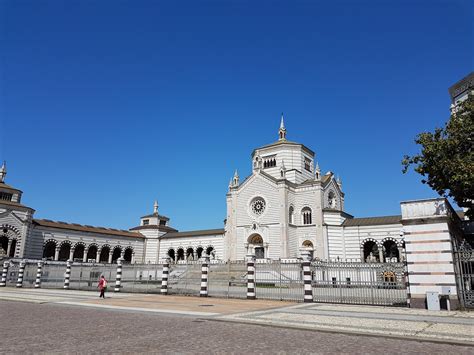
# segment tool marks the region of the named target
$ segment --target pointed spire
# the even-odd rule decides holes
[[[286,129],[284,125],[284,119],[283,114],[282,112],[281,119],[281,120],[279,132],[279,141],[286,140]]]
[[[0,169],[0,183],[3,183],[5,181],[5,177],[7,173],[6,166],[6,161],[3,161],[3,163]]]
[[[321,176],[321,172],[320,169],[319,164],[320,163],[316,162],[315,173],[315,180],[320,180]]]
[[[232,187],[238,187],[239,183],[239,177],[237,169],[236,168],[234,175],[234,176],[232,180]]]
[[[158,214],[158,203],[156,199],[154,202],[154,207],[153,205],[154,209],[153,212],[154,214]]]

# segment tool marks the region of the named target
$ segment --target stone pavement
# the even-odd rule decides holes
[[[323,304],[312,303],[308,304],[298,304],[287,302],[260,300],[248,300],[192,297],[170,295],[110,293],[105,300],[98,299],[98,292],[49,289],[27,289],[1,288],[0,293],[0,300],[20,301],[86,307],[90,309],[155,314],[163,313],[168,314],[193,316],[208,320],[280,327],[306,330],[389,337],[396,337],[405,339],[422,340],[474,346],[474,312],[437,312],[415,309],[384,307]]]

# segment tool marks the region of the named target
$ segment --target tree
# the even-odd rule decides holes
[[[407,172],[410,166],[414,165],[414,170],[423,176],[422,183],[427,184],[439,194],[444,197],[451,197],[461,207],[467,207],[466,214],[470,219],[474,219],[473,202],[474,198],[474,99],[471,95],[455,108],[444,128],[436,128],[434,133],[427,132],[417,135],[415,142],[421,146],[421,153],[413,156],[405,155],[402,161],[403,173]]]

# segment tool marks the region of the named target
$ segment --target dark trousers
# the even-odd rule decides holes
[[[105,298],[105,288],[102,288],[100,291],[100,296],[99,297]]]

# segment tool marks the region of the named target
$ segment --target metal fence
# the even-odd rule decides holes
[[[456,279],[458,288],[458,292],[461,304],[465,308],[474,308],[474,250],[468,243],[463,243],[459,249],[454,254],[454,258],[456,274]]]
[[[379,305],[407,306],[407,295],[405,275],[406,269],[404,263],[324,262],[311,262],[311,276],[314,302]],[[257,299],[284,300],[302,302],[304,298],[303,268],[301,262],[296,260],[282,261],[257,260],[255,267],[255,291]],[[208,295],[229,298],[247,298],[247,264],[243,261],[209,263],[208,278]],[[123,264],[122,269],[121,292],[160,293],[161,289],[163,264]],[[115,283],[117,264],[72,263],[69,288],[80,290],[96,290],[99,278],[102,274],[109,282],[109,289],[113,290]],[[199,296],[201,286],[201,262],[189,262],[185,263],[171,264],[168,277],[168,293]],[[63,288],[66,264],[61,262],[44,262],[41,284],[42,288]],[[458,277],[458,281],[462,283],[462,291],[465,298],[464,303],[466,307],[473,304],[473,261],[471,252],[470,257],[464,264],[460,264],[463,269],[462,277]],[[37,262],[29,260],[26,264],[23,282],[23,287],[33,287],[36,278]],[[19,260],[11,260],[7,278],[7,285],[14,287],[18,278]]]
[[[256,262],[255,280],[256,286],[255,290],[256,294],[256,298],[278,300],[298,301],[302,302],[304,297],[303,282],[303,272],[301,262],[286,263],[279,261],[271,261],[263,263]]]
[[[229,298],[247,298],[247,267],[245,261],[230,261],[226,263],[215,263],[209,265],[208,278],[208,292],[209,296],[213,296]]]
[[[194,295],[199,295],[200,291],[201,283],[201,264],[197,262],[190,262],[192,263],[175,264],[171,264],[170,267],[168,279],[168,293],[171,294]]]
[[[320,302],[354,304],[405,306],[407,305],[407,295],[405,275],[405,265],[402,263],[374,263],[352,262],[313,262],[311,266],[313,291],[313,298],[314,302]]]

